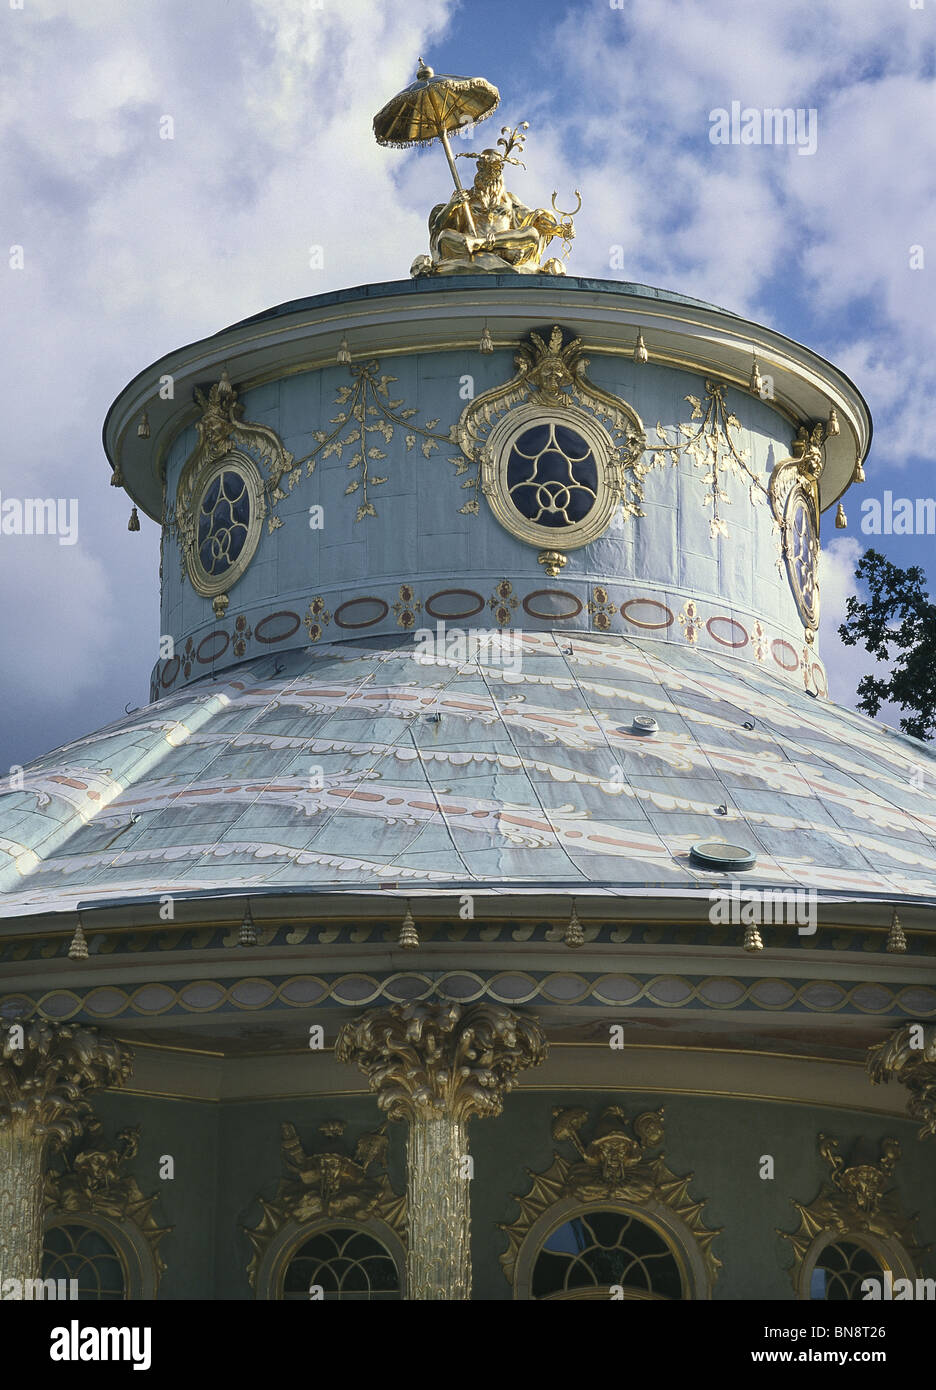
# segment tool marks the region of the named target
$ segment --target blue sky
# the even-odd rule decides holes
[[[425,248],[425,213],[448,189],[441,152],[378,149],[369,126],[376,108],[411,79],[420,54],[438,70],[484,75],[501,89],[503,105],[487,129],[528,119],[527,165],[510,184],[531,205],[580,187],[585,200],[569,271],[672,288],[768,323],[829,357],[853,377],[871,404],[876,430],[866,485],[845,500],[851,527],[838,533],[825,518],[822,645],[835,697],[849,704],[868,659],[835,638],[856,558],[872,543],[900,565],[921,564],[935,589],[934,537],[864,536],[857,525],[864,496],[932,496],[936,411],[936,99],[936,0],[622,0],[454,3],[433,0],[93,0],[24,0],[20,10],[0,0],[0,298],[4,429],[0,494],[78,498],[79,542],[60,547],[54,537],[0,537],[0,693],[6,714],[0,733],[0,772],[145,703],[158,634],[157,528],[127,534],[127,498],[110,486],[99,434],[105,411],[125,382],[162,353],[283,300],[366,281],[405,278],[413,256]],[[711,145],[709,112],[737,100],[745,106],[816,108],[818,150]],[[8,246],[23,246],[23,270],[6,269]],[[324,269],[309,269],[309,243],[325,247]],[[923,246],[925,268],[910,270],[910,247]],[[164,114],[174,117],[174,140],[158,138]],[[624,270],[609,269],[610,247],[622,246]]]

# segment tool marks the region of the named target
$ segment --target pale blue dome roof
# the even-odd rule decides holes
[[[593,633],[522,633],[522,670],[513,672],[489,657],[426,666],[412,635],[330,644],[258,658],[196,683],[29,765],[22,789],[0,796],[0,914],[67,911],[78,905],[173,895],[320,892],[379,886],[399,892],[477,890],[661,895],[703,892],[726,879],[689,857],[693,844],[717,839],[747,848],[757,857],[744,886],[811,888],[830,898],[925,899],[936,896],[936,796],[910,780],[934,755],[926,746],[797,689],[778,673],[674,644]],[[657,733],[635,734],[632,720],[642,712],[657,720]]]

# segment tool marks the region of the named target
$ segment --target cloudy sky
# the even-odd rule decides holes
[[[870,402],[877,426],[865,489],[851,493],[847,533],[825,526],[822,653],[831,668],[833,696],[849,704],[867,659],[835,638],[857,557],[872,544],[900,565],[921,564],[935,587],[934,538],[861,534],[861,496],[931,496],[936,414],[936,228],[936,0],[470,0],[0,0],[0,301],[3,431],[0,495],[77,498],[80,541],[0,535],[0,773],[145,703],[158,637],[158,531],[145,517],[141,534],[127,533],[128,499],[112,487],[99,436],[106,409],[125,382],[162,353],[279,302],[352,284],[402,278],[425,242],[425,212],[447,192],[447,173],[439,151],[389,152],[373,143],[370,118],[386,98],[413,78],[417,54],[439,70],[483,75],[502,90],[498,124],[529,119],[528,166],[511,184],[532,205],[554,188],[584,192],[570,272],[642,282],[698,296],[771,325],[831,358],[856,380]],[[711,144],[709,112],[732,103],[817,110],[817,150]],[[324,247],[324,268],[309,269],[309,245]],[[623,269],[610,269],[611,247],[623,248]],[[174,139],[159,136],[169,115]]]

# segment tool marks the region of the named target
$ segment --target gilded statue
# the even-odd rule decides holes
[[[504,184],[504,168],[507,163],[521,164],[509,151],[523,147],[519,128],[497,142],[504,150],[489,148],[478,154],[457,155],[478,161],[472,187],[456,191],[447,203],[434,206],[429,218],[430,256],[418,257],[411,270],[412,275],[493,272],[565,274],[565,266],[558,257],[542,258],[551,240],[559,235],[568,249],[574,236],[570,214],[555,208],[555,194],[552,211],[541,208],[529,209]]]
[[[495,148],[453,156],[448,136],[457,131],[463,134],[498,108],[500,92],[483,78],[438,74],[420,59],[415,81],[391,99],[374,117],[374,131],[378,144],[397,147],[441,143],[456,190],[448,202],[434,207],[429,219],[430,254],[416,257],[410,275],[517,272],[531,274],[565,274],[563,260],[543,256],[553,238],[560,237],[567,257],[574,234],[572,220],[582,206],[579,193],[576,208],[568,213],[556,207],[556,192],[552,197],[552,210],[527,207],[503,185],[504,166],[508,163],[526,167],[512,151],[522,152],[528,122],[513,128],[503,127]],[[476,159],[476,172],[472,187],[464,190],[454,161],[458,158]]]

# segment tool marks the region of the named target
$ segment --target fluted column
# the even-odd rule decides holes
[[[936,1137],[936,1025],[912,1023],[903,1026],[883,1042],[869,1049],[867,1060],[867,1069],[873,1083],[879,1083],[894,1079],[906,1087],[910,1094],[907,1109],[911,1118],[921,1122],[918,1138]]]
[[[43,1241],[43,1164],[47,1147],[57,1147],[81,1134],[91,1109],[83,1094],[92,1089],[122,1084],[131,1074],[131,1053],[116,1041],[100,1036],[94,1028],[40,1021],[0,1025],[0,1287],[8,1277],[23,1281],[40,1277]]]
[[[406,1298],[418,1300],[466,1300],[471,1298],[470,1229],[467,1126],[471,1117],[500,1115],[506,1093],[515,1085],[519,1071],[544,1061],[548,1050],[540,1027],[502,1007],[479,1004],[464,1009],[457,1004],[414,1004],[373,1010],[343,1027],[336,1043],[336,1055],[340,1061],[358,1062],[388,1117],[408,1121],[407,1170],[407,1222],[408,1236]]]

